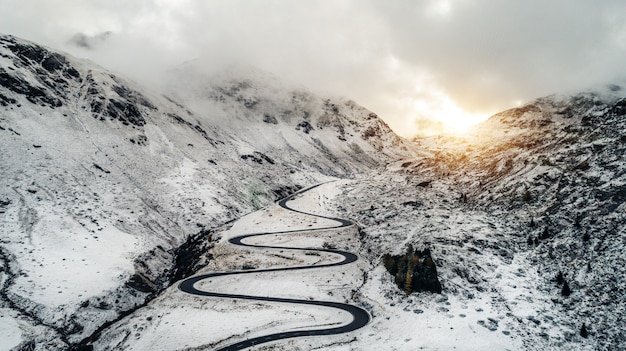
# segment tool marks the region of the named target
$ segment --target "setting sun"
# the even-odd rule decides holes
[[[413,111],[418,117],[418,121],[429,120],[435,122],[428,127],[420,126],[419,134],[427,135],[438,134],[460,134],[466,132],[470,127],[487,119],[490,114],[471,113],[464,110],[442,92],[436,91],[430,93],[429,99],[418,99],[414,100],[412,105]]]

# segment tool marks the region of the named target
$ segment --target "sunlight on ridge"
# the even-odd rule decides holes
[[[486,120],[490,115],[474,114],[468,113],[460,109],[458,112],[446,115],[440,118],[443,123],[444,130],[444,134],[462,134],[468,132],[471,127],[477,124]]]
[[[420,116],[426,119],[438,122],[440,127],[437,134],[453,134],[457,135],[465,133],[473,126],[488,119],[491,114],[472,113],[466,111],[459,106],[447,96],[440,92],[435,100],[418,99],[413,102],[413,110]]]

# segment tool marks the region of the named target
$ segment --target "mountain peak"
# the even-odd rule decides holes
[[[412,145],[395,135],[376,115],[351,101],[318,96],[303,89],[293,89],[266,73],[255,69],[222,72],[222,78],[188,77],[174,90],[162,95],[129,81],[90,62],[11,36],[0,36],[0,157],[3,177],[0,181],[0,223],[4,235],[0,255],[5,268],[2,295],[16,307],[14,319],[25,324],[37,323],[39,329],[24,331],[25,338],[43,338],[67,346],[90,335],[101,325],[138,306],[171,283],[182,246],[204,247],[211,245],[203,240],[207,231],[303,187],[332,179],[364,176],[403,155],[411,155]],[[85,266],[97,267],[97,274],[84,277]],[[198,246],[192,245],[190,240],[202,241]]]

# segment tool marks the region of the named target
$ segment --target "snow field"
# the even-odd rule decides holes
[[[11,314],[11,311],[7,309],[0,309],[0,335],[3,335],[0,339],[0,350],[9,350],[17,346],[21,342],[22,338],[22,333],[19,325],[16,319],[4,315],[7,314]]]
[[[234,342],[246,338],[302,328],[310,329],[341,325],[350,322],[351,316],[342,311],[315,306],[263,303],[230,299],[205,298],[184,294],[174,286],[147,307],[137,311],[109,329],[96,346],[96,350],[106,350],[120,347],[131,350],[142,350],[149,346],[157,350],[168,350],[186,347],[214,347]],[[345,266],[286,272],[254,273],[242,275],[209,278],[196,284],[199,289],[214,292],[250,295],[347,302],[361,283],[362,272],[361,263]],[[249,214],[234,223],[230,230],[221,234],[221,239],[212,251],[215,256],[210,265],[199,273],[253,267],[257,268],[295,266],[336,262],[340,258],[330,253],[308,253],[278,249],[270,250],[237,247],[228,243],[227,238],[248,233],[281,230],[310,229],[320,225],[337,225],[335,221],[323,220],[316,221],[309,216],[288,211],[273,205],[266,209]],[[321,246],[325,243],[338,247],[354,245],[356,233],[354,227],[317,232],[262,236],[248,239],[251,243],[267,245]],[[289,201],[288,205],[298,209],[300,203],[318,203],[325,192],[322,187],[300,195],[297,205]],[[271,344],[282,345],[282,341]]]
[[[349,317],[340,311],[324,309],[314,306],[294,306],[287,304],[266,304],[257,302],[225,299],[201,298],[187,295],[183,297],[178,295],[166,297],[156,304],[140,310],[120,326],[115,326],[105,335],[111,345],[122,345],[125,350],[143,350],[150,349],[163,351],[196,347],[205,347],[212,348],[226,345],[245,339],[277,332],[306,328],[311,330],[321,324],[325,327],[343,324]],[[109,350],[116,349],[121,346],[101,346],[97,343],[95,350]]]
[[[41,212],[39,219],[30,234],[30,243],[8,245],[14,252],[23,254],[17,259],[22,269],[22,275],[16,279],[11,291],[29,298],[35,302],[51,307],[66,305],[75,305],[84,300],[97,295],[103,291],[116,288],[133,271],[132,258],[141,245],[136,238],[113,227],[105,227],[96,238],[76,222],[53,213],[44,216]],[[60,230],[53,233],[49,232],[49,228],[59,228]],[[107,247],[107,251],[100,248]]]

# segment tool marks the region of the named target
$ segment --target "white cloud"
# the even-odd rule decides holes
[[[166,67],[196,58],[204,62],[208,69],[217,69],[232,62],[255,65],[316,89],[345,95],[376,111],[400,133],[407,135],[415,131],[415,120],[421,120],[420,111],[407,107],[414,101],[434,100],[429,103],[437,107],[437,97],[469,113],[492,113],[510,106],[517,100],[527,100],[556,91],[580,88],[626,75],[622,67],[626,57],[626,3],[620,0],[596,2],[548,1],[427,0],[419,1],[402,0],[378,1],[339,0],[297,1],[278,0],[256,1],[229,0],[207,1],[182,0],[86,1],[2,0],[0,4],[0,31],[33,40],[83,56],[138,79],[149,79]],[[77,32],[92,36],[106,31],[114,33],[103,44],[90,52],[67,43]],[[413,88],[417,82],[425,92],[420,95]],[[395,72],[390,65],[390,56],[395,60]]]

